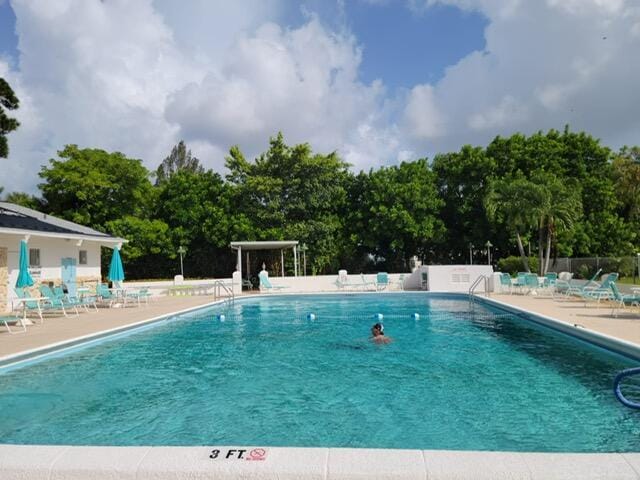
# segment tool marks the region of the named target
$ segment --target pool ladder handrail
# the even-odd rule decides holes
[[[621,387],[621,383],[624,378],[639,374],[640,374],[640,367],[636,367],[632,368],[626,369],[617,374],[614,380],[614,393],[619,402],[630,408],[635,409],[640,409],[640,403],[629,400],[622,394]]]
[[[475,289],[479,286],[482,281],[484,285],[484,292],[486,297],[490,297],[489,286],[489,277],[485,275],[479,275],[476,279],[472,284],[469,289],[469,297],[470,307],[473,307],[475,303]]]
[[[235,304],[235,295],[232,288],[228,288],[222,281],[216,280],[213,285],[214,285],[214,299],[222,298],[221,289],[228,293],[224,297],[224,303],[230,305]]]

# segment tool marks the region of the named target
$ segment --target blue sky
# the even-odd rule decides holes
[[[0,55],[9,57],[13,63],[16,63],[18,54],[17,47],[18,38],[15,33],[15,15],[11,6],[7,0],[0,0]]]
[[[487,145],[494,137],[564,128],[587,132],[613,148],[640,144],[640,122],[638,118],[640,63],[632,61],[640,50],[640,11],[635,0],[200,0],[42,0],[0,0],[0,74],[14,89],[22,105],[14,114],[22,125],[8,136],[10,155],[0,170],[0,184],[20,190],[36,191],[40,167],[67,144],[123,152],[154,169],[178,141],[183,139],[206,166],[224,174],[224,158],[231,146],[238,145],[249,159],[267,149],[269,137],[281,131],[289,144],[308,142],[316,152],[337,152],[357,171],[458,150],[465,145]]]

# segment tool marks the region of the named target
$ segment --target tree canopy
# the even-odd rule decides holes
[[[9,150],[7,135],[18,128],[20,124],[17,120],[8,116],[5,110],[14,110],[19,108],[19,101],[15,94],[6,80],[0,77],[0,158],[8,158]]]
[[[122,253],[129,278],[170,277],[178,271],[177,248],[186,248],[185,274],[198,277],[229,276],[237,261],[228,244],[234,240],[297,240],[306,245],[308,270],[313,273],[334,273],[340,268],[356,271],[407,271],[412,255],[431,263],[467,263],[469,249],[483,257],[482,245],[489,241],[494,245],[494,260],[518,254],[523,268],[528,270],[531,256],[541,273],[547,270],[556,256],[618,256],[634,254],[640,246],[640,148],[627,146],[614,153],[587,133],[566,130],[496,138],[485,147],[464,145],[459,151],[437,154],[431,163],[425,158],[355,173],[336,152],[315,153],[309,144],[287,145],[282,134],[272,137],[266,151],[249,161],[238,145],[231,148],[226,159],[226,176],[204,169],[181,141],[153,175],[140,161],[117,152],[68,145],[41,170],[40,197],[13,191],[5,199],[129,239]],[[285,258],[284,270],[293,270],[292,258]],[[253,258],[253,271],[267,257]]]

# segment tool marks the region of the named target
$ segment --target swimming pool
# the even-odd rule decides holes
[[[253,445],[479,450],[605,452],[639,451],[640,416],[617,403],[610,388],[616,372],[635,363],[487,305],[477,304],[473,315],[463,295],[406,294],[277,296],[242,299],[230,308],[214,307],[160,322],[152,328],[0,373],[0,437],[3,443],[93,445]],[[386,333],[395,340],[390,345],[374,345],[367,338],[376,313],[383,313]],[[224,312],[225,322],[216,317]]]

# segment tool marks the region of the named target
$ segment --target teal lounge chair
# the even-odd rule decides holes
[[[102,304],[106,304],[111,307],[118,302],[118,297],[112,293],[106,284],[100,283],[96,285],[96,289],[97,301]],[[125,306],[126,304],[126,296],[124,299]]]
[[[39,290],[42,296],[50,303],[52,307],[62,310],[63,314],[67,317],[67,309],[76,311],[75,312],[77,316],[79,313],[75,305],[68,301],[64,296],[60,297],[56,296],[52,289],[47,285],[43,284],[39,286]]]
[[[511,277],[508,273],[501,273],[500,278],[501,292],[505,290],[510,294],[514,293],[513,292],[513,283]]]
[[[40,319],[42,324],[44,323],[44,313],[52,312],[58,312],[61,310],[52,305],[47,298],[41,297],[39,298],[33,297],[27,289],[19,287],[15,287],[14,290],[18,298],[21,299],[20,306],[23,312],[23,316],[26,316],[30,313],[36,313]]]
[[[289,288],[288,286],[272,285],[269,279],[266,271],[262,271],[259,273],[260,287],[260,291],[267,291],[280,290],[284,289]]]
[[[591,288],[585,288],[583,292],[582,297],[585,301],[585,306],[587,305],[587,301],[596,301],[596,304],[599,305],[601,300],[609,300],[613,299],[613,293],[611,289],[611,284],[616,282],[618,278],[618,273],[609,273],[605,278],[603,282],[599,286]]]
[[[388,273],[384,272],[380,272],[376,274],[375,286],[377,291],[380,291],[386,289],[389,285],[389,278]]]
[[[10,325],[14,325],[21,324],[22,332],[26,332],[26,325],[23,317],[7,316],[0,316],[0,323],[3,323],[9,334],[14,334],[20,332],[15,332],[11,330]]]
[[[71,282],[66,284],[67,290],[67,296],[70,301],[74,302],[78,305],[83,307],[88,312],[90,311],[89,307],[93,307],[98,312],[97,303],[98,299],[96,295],[89,294],[88,292],[80,294],[79,295],[77,283]],[[62,290],[60,287],[55,287],[54,292],[59,288]]]
[[[640,307],[640,294],[622,294],[619,290],[615,282],[611,282],[610,287],[613,297],[614,305],[612,309],[612,316],[617,317],[618,310],[624,310],[628,304],[630,306]]]
[[[601,285],[595,280],[602,271],[602,269],[598,269],[598,270],[593,276],[586,284],[582,285],[570,285],[566,292],[566,296],[573,295],[582,296],[584,292],[588,289],[597,288]]]

